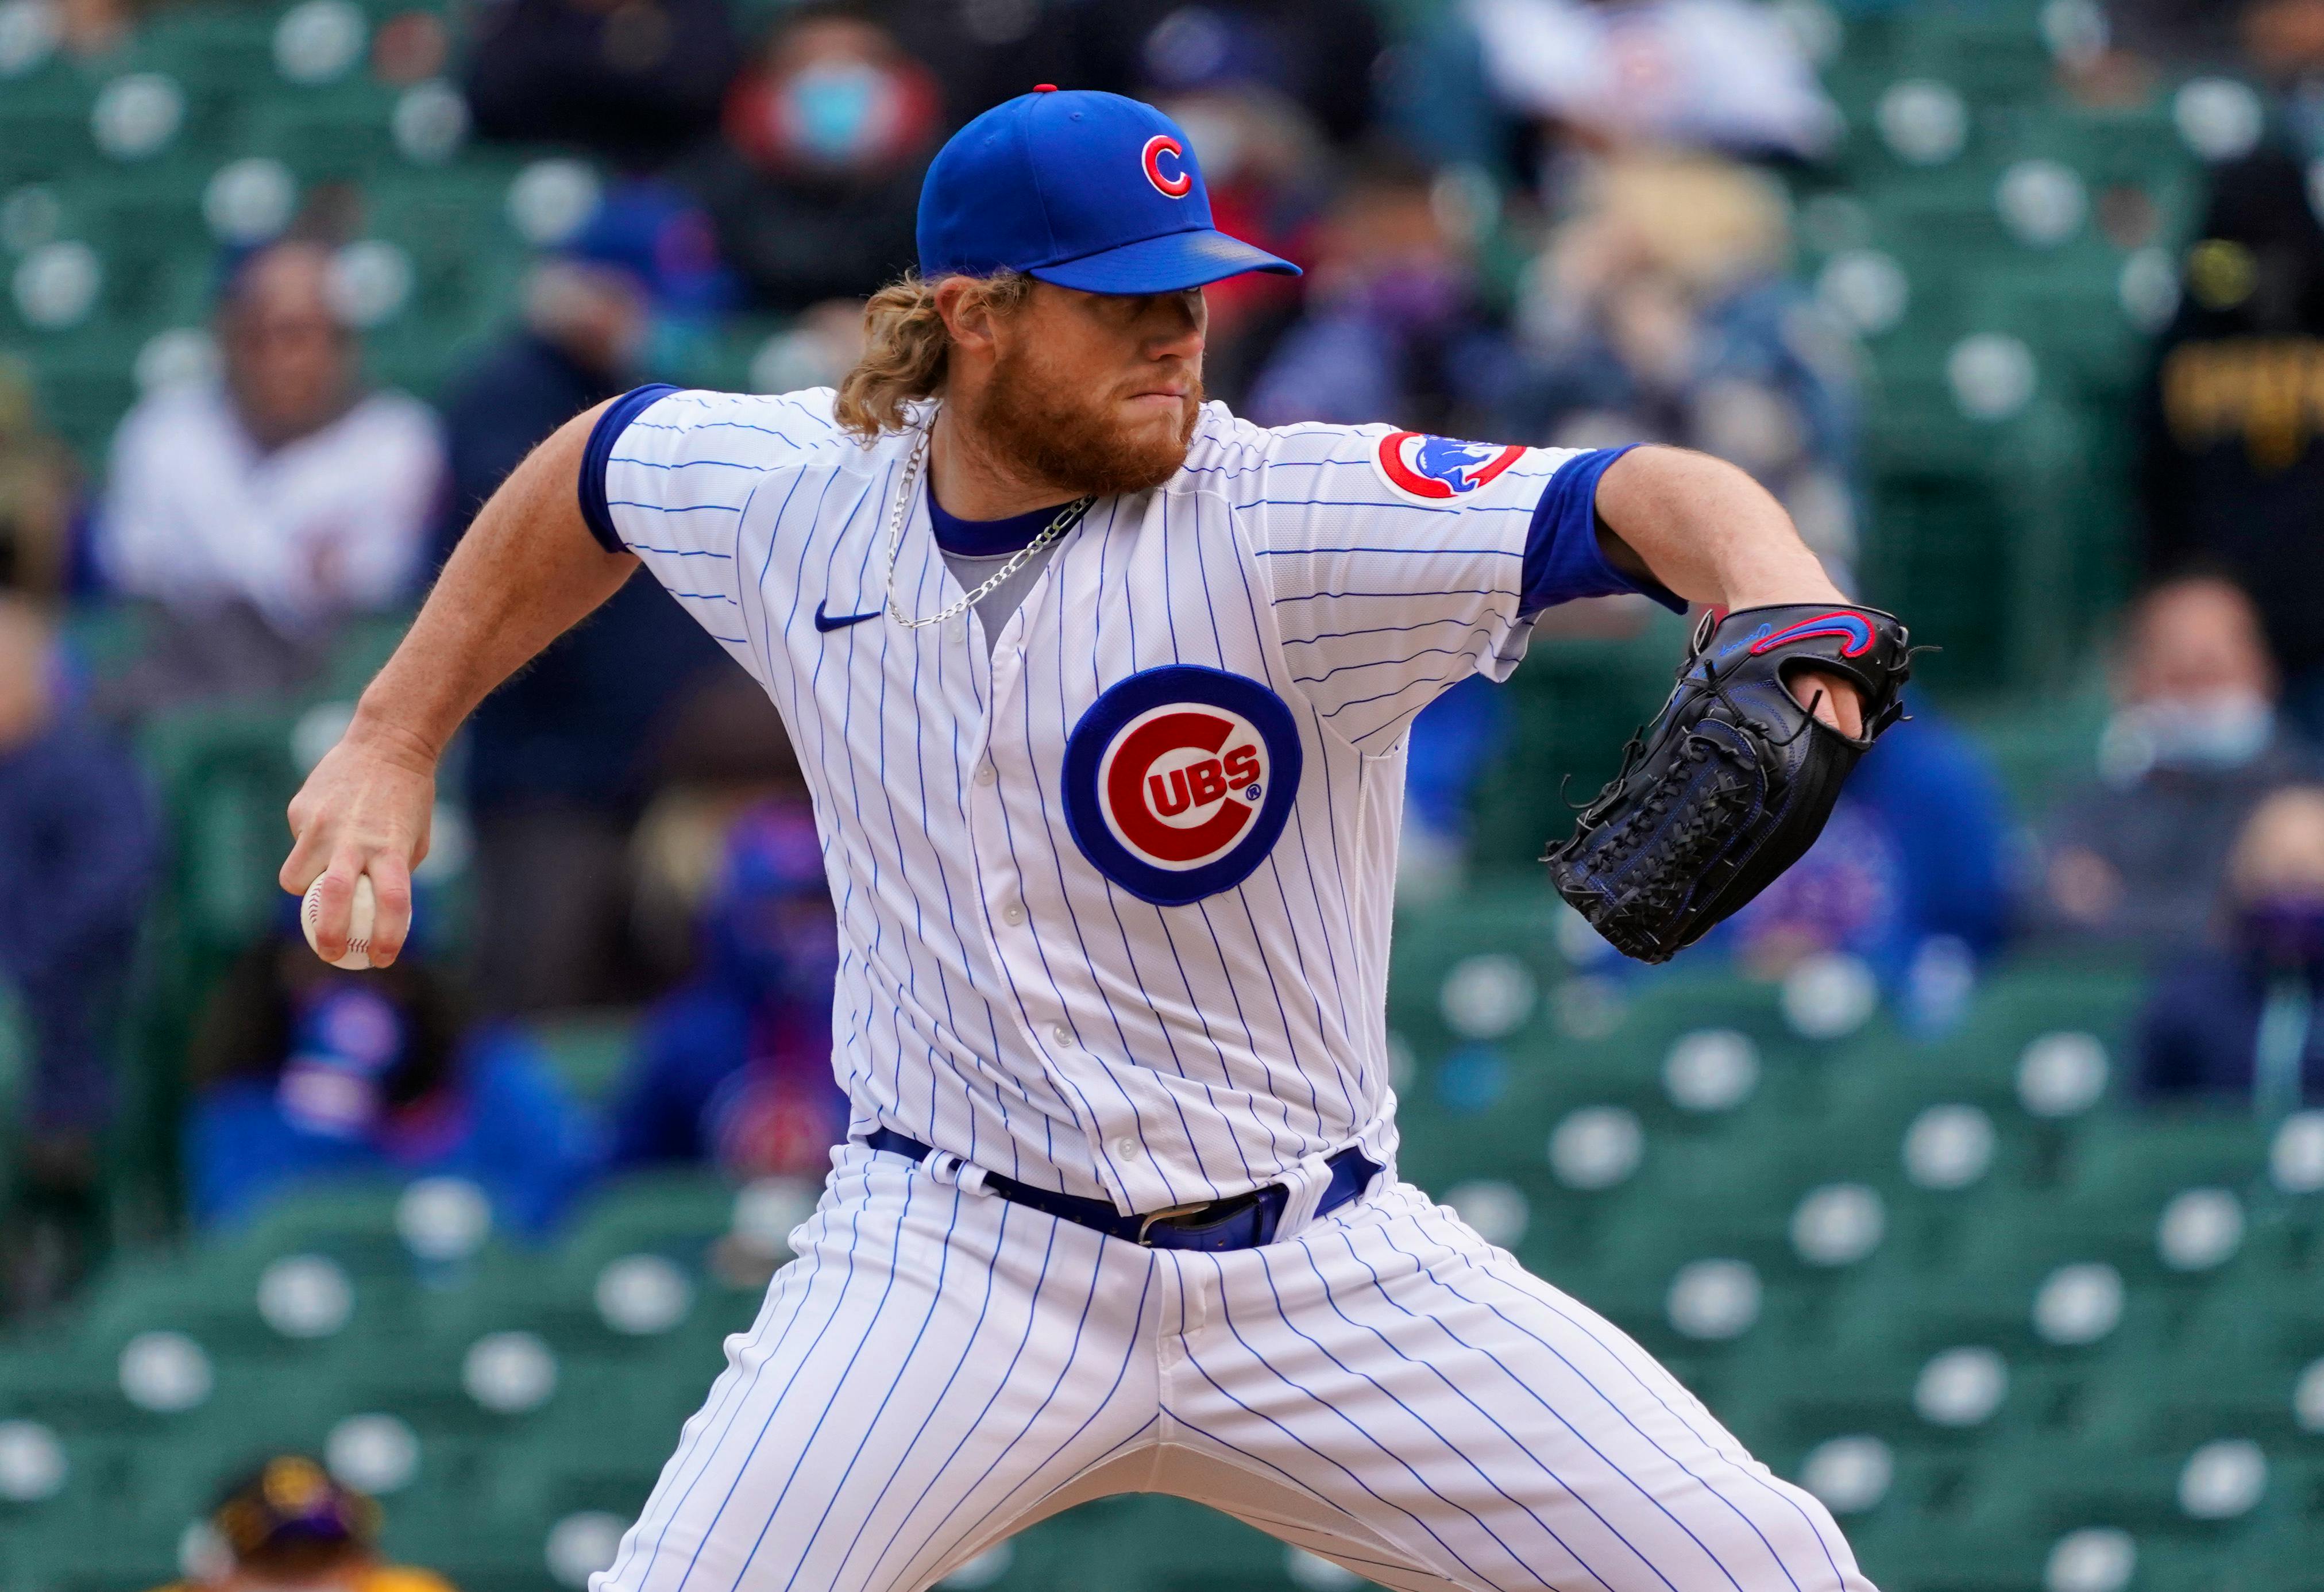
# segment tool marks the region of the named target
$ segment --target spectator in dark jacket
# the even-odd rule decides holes
[[[485,1191],[500,1225],[530,1234],[545,1231],[600,1160],[598,1135],[570,1101],[534,1045],[514,1029],[467,1023],[443,977],[410,954],[389,968],[347,974],[319,961],[288,923],[284,933],[251,948],[211,1001],[196,1043],[194,1069],[199,1088],[186,1128],[186,1163],[193,1215],[204,1224],[243,1220],[283,1189],[317,1180],[458,1175]]]
[[[726,0],[626,0],[616,5],[595,0],[489,0],[475,12],[476,36],[465,85],[478,132],[483,137],[512,141],[578,143],[632,170],[657,167],[715,128],[723,96],[739,57]]]
[[[722,252],[761,309],[792,314],[827,299],[865,297],[915,264],[918,183],[941,126],[939,89],[934,76],[877,23],[832,7],[814,6],[794,14],[779,27],[753,66],[736,81],[725,102],[724,141],[702,152],[678,172],[711,212]]]
[[[619,996],[628,893],[626,845],[647,785],[646,752],[670,704],[721,662],[718,647],[656,582],[632,579],[586,624],[566,635],[481,706],[468,732],[467,796],[477,835],[479,983],[497,1009],[512,1011],[571,1006]],[[446,406],[456,511],[438,555],[441,561],[484,500],[530,449],[573,415],[626,389],[661,282],[621,247],[595,245],[594,229],[574,254],[540,264],[528,283],[523,324],[464,377]]]
[[[0,595],[0,986],[12,986],[29,1029],[31,1073],[26,1097],[21,1220],[9,1224],[1,1291],[22,1307],[43,1302],[69,1283],[97,1179],[98,1146],[111,1114],[115,1029],[153,867],[154,826],[141,773],[127,753],[89,724],[69,699],[49,625],[24,599]]]
[[[2188,954],[2160,976],[2143,1020],[2139,1080],[2143,1092],[2158,1098],[2210,1097],[2250,1100],[2264,1115],[2278,1116],[2324,1096],[2324,1022],[2319,1022],[2319,999],[2324,996],[2324,786],[2302,785],[2282,788],[2257,806],[2236,840],[2220,906],[2224,930],[2221,944]]]
[[[2187,253],[2181,308],[2166,335],[2142,407],[2139,450],[2150,575],[2171,575],[2192,566],[2221,569],[2251,593],[2286,681],[2285,708],[2314,736],[2324,736],[2324,417],[2308,397],[2324,379],[2324,231],[2310,203],[2310,155],[2272,146],[2217,168],[2200,240]]]
[[[2248,812],[2269,791],[2317,771],[2313,754],[2276,718],[2276,674],[2253,604],[2236,585],[2215,577],[2190,577],[2164,582],[2146,593],[2132,608],[2116,687],[2118,706],[2101,745],[2100,779],[2063,799],[2049,845],[2037,917],[2053,931],[2099,943],[2150,949],[2208,936],[2229,847]]]
[[[1106,0],[1106,4],[1074,6],[1071,32],[1084,79],[1070,86],[1111,89],[1152,100],[1204,92],[1254,94],[1286,98],[1313,118],[1333,142],[1344,146],[1357,140],[1370,124],[1382,42],[1372,8],[1330,0],[1234,0],[1231,3],[1186,4],[1182,0]]]
[[[770,801],[742,812],[730,831],[721,876],[703,912],[703,966],[695,979],[655,1006],[647,1018],[641,1051],[615,1115],[612,1162],[615,1168],[669,1162],[711,1162],[739,1180],[768,1174],[820,1179],[827,1170],[829,1152],[848,1132],[848,1103],[833,1077],[831,1008],[838,951],[827,883],[812,815],[802,803]]]

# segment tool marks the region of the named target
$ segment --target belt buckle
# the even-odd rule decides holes
[[[1142,1246],[1150,1246],[1148,1234],[1155,1224],[1189,1215],[1207,1208],[1220,1201],[1202,1201],[1167,1208],[1145,1215],[1140,1221],[1134,1242]]]

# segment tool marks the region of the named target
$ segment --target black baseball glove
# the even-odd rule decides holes
[[[1847,775],[1876,736],[1902,716],[1901,689],[1910,675],[1910,636],[1895,616],[1875,609],[1794,605],[1738,609],[1714,626],[1708,613],[1697,629],[1674,692],[1656,718],[1629,741],[1618,773],[1580,814],[1574,834],[1545,854],[1555,887],[1617,949],[1641,961],[1662,963],[1748,902],[1808,849],[1823,827]],[[1809,668],[1851,680],[1862,695],[1863,739],[1853,740],[1821,722],[1792,693],[1787,682]]]

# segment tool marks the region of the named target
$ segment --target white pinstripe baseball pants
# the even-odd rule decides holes
[[[849,1145],[751,1332],[728,1341],[728,1362],[595,1592],[916,1592],[1012,1532],[1074,1504],[1115,1493],[1163,1491],[1204,1503],[1393,1588],[1659,1592],[1872,1592],[1823,1505],[1752,1459],[1692,1395],[1618,1329],[1519,1267],[1410,1185],[1388,1185],[1276,1245],[1216,1255],[1142,1249],[989,1195],[964,1193],[902,1159]]]

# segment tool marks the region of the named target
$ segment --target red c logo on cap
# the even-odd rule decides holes
[[[1141,163],[1147,179],[1157,191],[1171,199],[1182,199],[1191,190],[1194,174],[1184,167],[1185,149],[1177,139],[1167,134],[1155,134],[1143,146]],[[1161,162],[1167,154],[1177,169],[1175,175],[1166,175]]]

